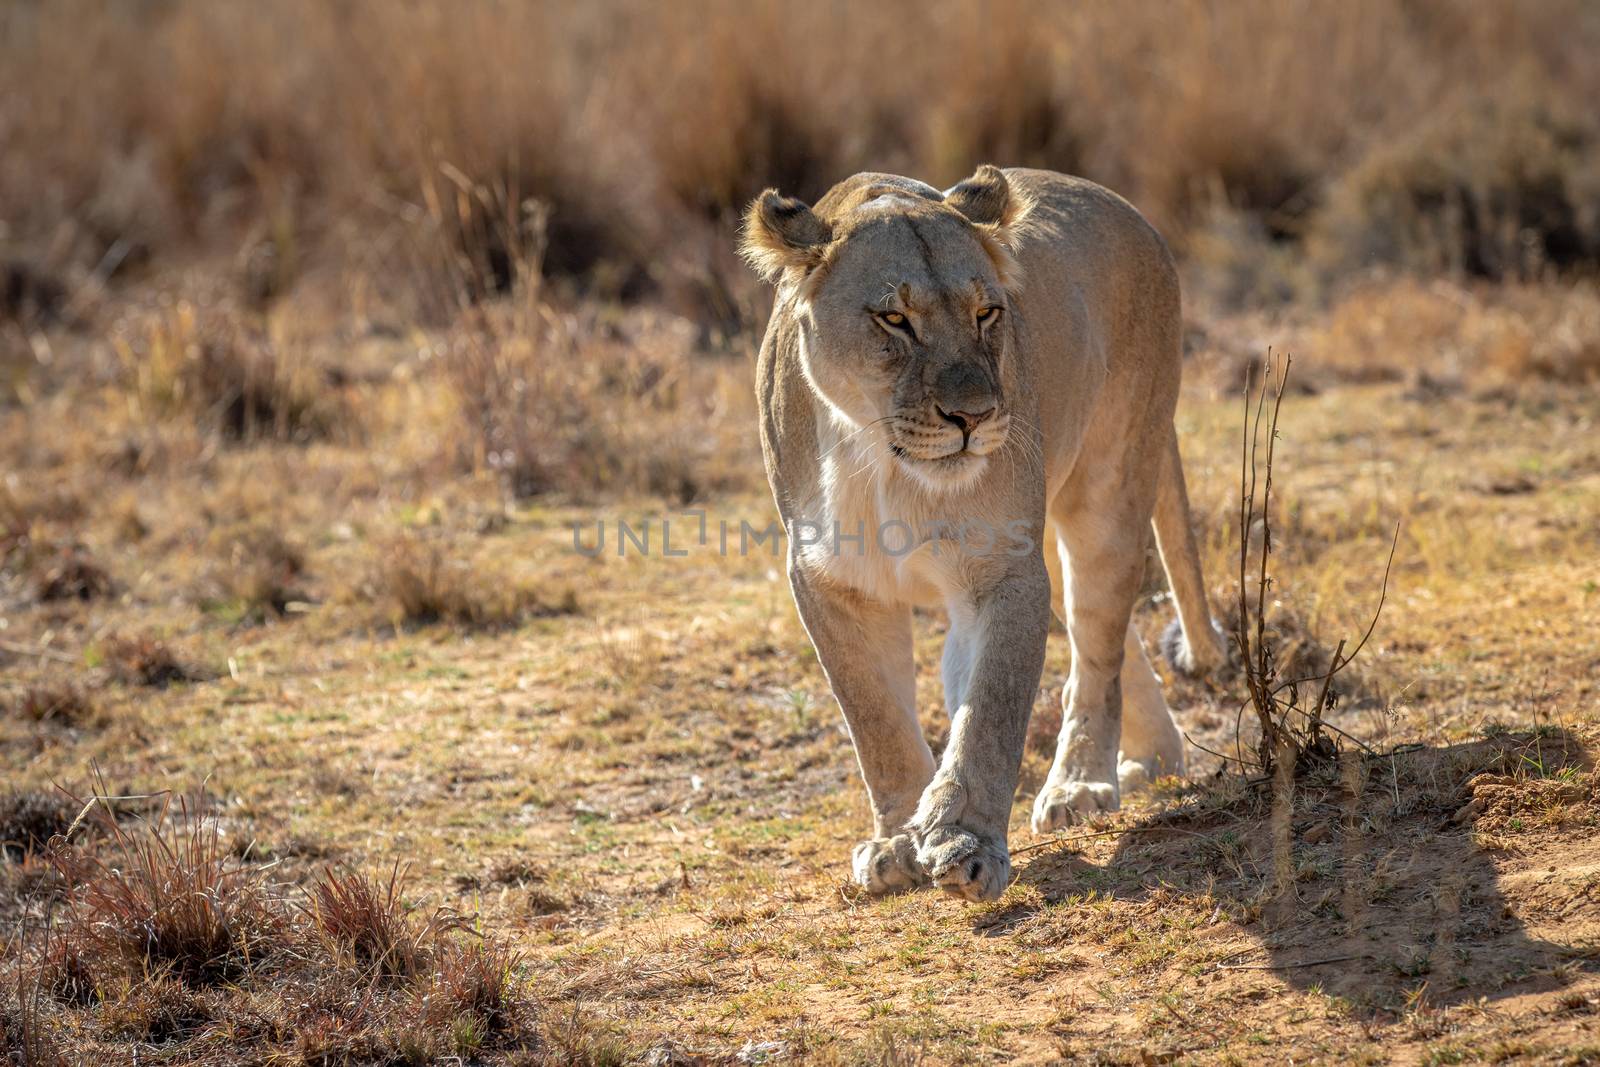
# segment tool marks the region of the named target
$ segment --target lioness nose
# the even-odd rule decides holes
[[[939,415],[944,419],[962,429],[964,437],[969,437],[982,423],[993,415],[995,409],[991,407],[980,412],[971,412],[959,410],[949,411],[936,407]]]

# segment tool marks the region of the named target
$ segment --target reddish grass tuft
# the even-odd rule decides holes
[[[165,642],[146,636],[114,637],[107,642],[104,650],[106,663],[115,679],[125,684],[162,688],[175,683],[197,680],[200,676],[193,668],[183,663]]]
[[[35,584],[36,597],[41,601],[88,600],[108,596],[113,590],[114,586],[107,572],[91,559],[82,545],[60,549],[41,569]]]
[[[347,952],[372,979],[384,982],[412,978],[426,960],[427,944],[436,937],[444,921],[438,914],[419,924],[413,921],[403,900],[404,870],[397,862],[386,882],[375,881],[357,872],[325,870],[311,888],[305,911],[317,936],[334,952]]]
[[[476,941],[444,943],[436,953],[434,968],[420,1000],[420,1016],[431,1025],[447,1025],[465,1016],[480,1023],[484,1036],[512,1032],[525,1022],[523,982],[519,975],[524,962],[523,955],[502,944]]]
[[[70,683],[58,684],[36,684],[28,686],[7,699],[6,706],[13,715],[37,723],[48,723],[74,727],[92,725],[101,719],[100,713],[91,697],[82,688]]]
[[[58,1002],[78,1006],[86,1006],[100,999],[92,964],[78,940],[56,937],[48,943],[40,961],[40,975],[45,990]]]
[[[96,851],[59,851],[53,859],[73,887],[64,926],[65,932],[96,960],[121,960],[133,975],[165,969],[187,982],[202,985],[238,979],[277,947],[283,927],[282,912],[254,872],[236,863],[212,822],[193,815],[182,801],[174,814],[168,801],[142,831],[124,829],[97,803],[98,821],[115,843],[108,856]]]
[[[44,1012],[43,986],[27,967],[16,967],[5,998],[0,1001],[0,1050],[8,1054],[5,1062],[27,1067],[65,1067],[68,1061],[62,1052],[52,1022]]]

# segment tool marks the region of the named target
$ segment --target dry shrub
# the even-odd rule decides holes
[[[746,430],[754,421],[753,397],[745,364],[696,354],[693,338],[677,323],[641,310],[614,322],[565,314],[547,305],[534,305],[531,315],[490,308],[466,319],[451,336],[443,365],[461,417],[461,451],[473,469],[496,473],[509,496],[524,496],[553,491],[582,496],[601,486],[614,493],[638,492],[686,503],[725,489],[748,488],[751,473],[759,468],[753,437]]]
[[[121,964],[129,980],[137,984],[146,976],[166,971],[188,984],[203,985],[236,980],[279,947],[283,923],[281,912],[256,873],[237,864],[212,821],[193,815],[181,801],[175,813],[167,802],[143,828],[125,829],[97,802],[94,817],[113,843],[110,856],[90,850],[60,850],[51,858],[72,887],[63,932],[99,965]]]
[[[39,683],[26,686],[6,697],[5,705],[11,714],[36,723],[76,727],[95,725],[101,721],[101,714],[90,695],[81,687],[71,683]]]
[[[1442,281],[1428,283],[1400,280],[1392,283],[1359,287],[1335,304],[1321,332],[1307,334],[1303,345],[1314,350],[1318,365],[1353,380],[1413,379],[1423,375],[1434,380],[1492,384],[1537,379],[1579,384],[1600,381],[1600,298],[1589,285],[1464,287]]]
[[[475,572],[466,560],[448,559],[438,544],[413,535],[396,540],[381,554],[376,571],[368,583],[367,592],[389,604],[391,620],[397,625],[424,625],[441,622],[478,629],[513,626],[532,616],[575,613],[578,606],[570,589],[549,600],[535,590],[497,577],[492,579]]]
[[[194,305],[182,301],[173,308],[144,319],[138,327],[121,329],[112,339],[137,416],[148,420],[189,419],[202,431],[236,443],[266,439],[299,443],[349,432],[351,417],[327,373],[313,365],[300,345],[253,330],[242,316],[219,311],[202,314]]]
[[[346,953],[371,981],[398,981],[413,978],[426,960],[426,955],[445,922],[439,914],[419,923],[413,919],[403,897],[404,871],[397,862],[386,882],[375,881],[357,872],[325,870],[312,885],[305,910],[313,930],[333,953]]]
[[[1600,194],[1600,134],[1590,109],[1576,116],[1537,98],[1485,96],[1444,112],[1418,130],[1375,149],[1334,185],[1327,210],[1319,218],[1311,250],[1340,272],[1377,263],[1419,271],[1502,280],[1535,280],[1554,270],[1593,269],[1600,261],[1600,213],[1594,206]]]
[[[17,859],[43,850],[52,837],[66,833],[79,809],[64,796],[54,792],[12,790],[0,796],[0,858]]]
[[[1385,603],[1400,528],[1396,526],[1371,621],[1364,633],[1340,641],[1326,657],[1315,642],[1285,636],[1281,618],[1269,619],[1268,599],[1277,579],[1272,569],[1275,546],[1272,495],[1281,406],[1293,359],[1286,355],[1275,359],[1269,351],[1269,364],[1257,388],[1245,393],[1238,521],[1238,585],[1229,635],[1259,727],[1253,768],[1273,780],[1278,800],[1287,797],[1292,777],[1315,766],[1332,766],[1350,735],[1327,722],[1349,690],[1349,679],[1340,676],[1357,659],[1377,625]],[[1242,740],[1236,725],[1235,756],[1245,768],[1253,764],[1242,753]],[[1287,865],[1287,852],[1275,852],[1275,858]],[[1288,873],[1278,870],[1280,885],[1287,884]],[[1275,828],[1287,833],[1286,821]]]
[[[107,10],[89,0],[6,7],[0,37],[8,150],[0,171],[0,198],[20,239],[68,242],[83,262],[124,266],[198,240],[277,249],[250,290],[282,288],[282,273],[320,233],[375,272],[428,274],[449,302],[507,290],[528,240],[523,205],[548,207],[546,268],[620,296],[691,273],[709,309],[729,293],[707,243],[726,240],[729,213],[767,183],[810,197],[854,169],[902,170],[947,185],[986,159],[1080,171],[1129,195],[1178,241],[1219,202],[1254,215],[1276,241],[1302,235],[1340,179],[1377,160],[1350,184],[1352,202],[1401,213],[1450,215],[1452,194],[1552,235],[1593,225],[1569,215],[1572,173],[1558,209],[1539,170],[1505,184],[1504,165],[1528,146],[1562,166],[1583,164],[1563,147],[1573,124],[1591,138],[1600,27],[1584,0],[1493,6],[1463,0],[1294,6],[1256,0],[1220,5],[1191,0],[1145,7],[900,0],[851,12],[846,34],[836,8],[776,3],[521,5],[433,0],[366,11],[297,0],[260,6],[182,0],[150,10]],[[1442,200],[1421,170],[1394,185],[1384,151],[1418,131],[1443,130],[1487,98],[1499,110],[1465,122],[1479,133],[1421,138],[1453,161]],[[1493,222],[1481,216],[1467,241],[1492,271]],[[1381,234],[1358,218],[1352,249]],[[1372,201],[1364,190],[1401,189]],[[1544,249],[1557,266],[1570,252]]]
[[[202,676],[195,668],[183,662],[165,642],[145,635],[115,636],[107,640],[103,649],[104,660],[113,678],[124,684],[164,688],[171,684],[197,680]]]
[[[94,561],[83,546],[75,545],[59,549],[50,559],[40,564],[35,584],[35,595],[39,601],[88,600],[110,595],[115,585],[105,570]]]
[[[234,524],[213,532],[209,539],[210,547],[220,561],[212,569],[212,578],[227,606],[243,617],[258,621],[283,615],[290,603],[306,599],[298,585],[305,572],[305,557],[300,546],[263,521]]]

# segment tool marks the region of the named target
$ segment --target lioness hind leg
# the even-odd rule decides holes
[[[1183,739],[1166,704],[1158,676],[1154,672],[1137,632],[1130,622],[1127,632],[1120,680],[1124,697],[1124,710],[1118,766],[1119,790],[1124,793],[1137,789],[1163,774],[1182,774],[1184,769]],[[1069,617],[1062,559],[1066,549],[1052,523],[1046,530],[1045,560],[1051,577],[1053,610],[1065,626]]]
[[[1142,574],[1148,512],[1119,480],[1105,477],[1075,486],[1076,476],[1050,508],[1064,558],[1064,595],[1073,663],[1063,695],[1063,722],[1051,771],[1034,804],[1032,826],[1036,833],[1050,832],[1098,812],[1115,810],[1120,805],[1118,756],[1122,732],[1123,680],[1130,616]]]
[[[1121,680],[1124,706],[1118,776],[1120,790],[1125,793],[1143,786],[1162,774],[1182,774],[1184,769],[1183,739],[1164,699],[1159,680],[1153,670],[1137,632],[1131,624],[1127,627]]]
[[[971,680],[977,648],[974,630],[976,622],[966,617],[960,605],[951,606],[950,620],[941,660],[941,676],[947,714],[953,717],[965,700]]]

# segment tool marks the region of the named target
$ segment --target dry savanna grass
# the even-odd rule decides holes
[[[0,1062],[179,1064],[1197,1062],[1592,1062],[1600,1045],[1595,827],[1600,657],[1600,342],[1596,10],[1582,1],[1119,6],[894,2],[848,13],[830,6],[438,3],[109,5],[66,0],[0,9],[0,865]],[[1194,763],[1097,823],[1041,840],[1025,820],[1054,748],[1068,655],[1055,633],[1035,706],[1011,836],[1017,879],[998,902],[974,908],[930,894],[866,900],[849,885],[849,850],[870,825],[849,742],[788,594],[778,543],[739,546],[740,522],[767,526],[752,361],[767,300],[731,250],[737,209],[767,184],[811,198],[854,169],[900,170],[946,186],[986,160],[1083,172],[1127,194],[1171,236],[1186,282],[1187,359],[1178,422],[1213,606],[1225,628],[1240,623],[1240,545],[1257,561],[1271,527],[1271,582],[1258,603],[1278,679],[1320,674],[1371,625],[1399,523],[1379,624],[1320,709],[1337,748],[1273,784],[1257,772],[1246,676],[1165,680]],[[1263,381],[1269,347],[1295,355],[1265,513],[1239,518],[1240,389]],[[943,617],[915,616],[917,708],[936,751],[949,736],[938,679]],[[1134,621],[1152,650],[1172,611],[1153,560]]]
[[[547,602],[536,590],[507,581],[504,576],[473,572],[467,561],[447,558],[440,544],[412,536],[398,539],[383,553],[371,582],[380,599],[387,599],[392,622],[398,625],[424,625],[442,622],[468,627],[487,628],[512,626],[534,615],[569,614],[577,611],[577,601],[569,589]]]
[[[769,183],[808,198],[855,169],[897,170],[947,186],[989,159],[1083,173],[1130,195],[1205,271],[1200,290],[1229,303],[1313,292],[1373,263],[1501,280],[1594,268],[1600,241],[1593,210],[1600,136],[1592,107],[1600,20],[1583,0],[1491,5],[1442,0],[1404,7],[1376,0],[1295,10],[1264,0],[1217,6],[1194,0],[1137,12],[1028,2],[875,5],[840,30],[837,10],[723,2],[661,8],[622,0],[580,8],[428,1],[398,10],[330,9],[307,0],[263,6],[178,3],[149,14],[75,1],[11,7],[0,24],[0,66],[8,71],[6,165],[0,169],[0,200],[21,255],[7,258],[3,306],[16,321],[72,320],[90,312],[109,280],[160,267],[200,239],[230,250],[218,274],[251,317],[303,286],[352,304],[373,324],[448,319],[465,303],[524,290],[541,275],[572,279],[607,297],[657,296],[692,319],[702,342],[724,345],[759,317],[763,301],[729,251],[729,225],[744,202]],[[252,398],[217,413],[240,429],[300,433],[293,378],[276,337],[236,322],[184,359],[195,403],[218,402],[207,379],[248,380]]]
[[[747,1046],[823,1062],[1169,1057],[1251,1061],[1283,1047],[1362,1060],[1579,1055],[1590,1039],[1591,858],[1597,593],[1590,571],[1600,456],[1580,429],[1596,417],[1591,397],[1536,378],[1442,389],[1328,368],[1312,388],[1286,397],[1274,496],[1275,576],[1267,617],[1278,655],[1309,670],[1370,619],[1394,518],[1404,520],[1384,617],[1328,721],[1374,748],[1296,782],[1285,839],[1275,835],[1271,792],[1216,767],[1204,750],[1233,754],[1237,681],[1168,681],[1197,764],[1193,781],[1168,781],[1115,817],[1057,842],[1014,829],[1019,879],[998,904],[975,910],[924,895],[872,903],[848,891],[846,855],[867,822],[848,747],[771,555],[717,553],[717,525],[766,515],[767,501],[748,491],[708,500],[709,545],[684,537],[687,558],[617,554],[613,529],[597,557],[572,552],[573,523],[592,544],[597,517],[642,526],[678,514],[675,499],[615,498],[609,505],[509,494],[498,477],[442,462],[395,495],[357,447],[266,442],[218,455],[217,480],[255,471],[257,488],[215,498],[217,514],[257,510],[301,553],[307,607],[289,618],[216,612],[193,599],[193,570],[230,559],[200,513],[162,506],[193,485],[182,470],[145,476],[144,539],[109,540],[124,518],[110,493],[69,523],[86,545],[109,545],[130,592],[113,600],[24,602],[7,634],[9,663],[92,701],[100,715],[68,730],[8,714],[5,752],[38,798],[97,763],[119,797],[208,780],[201,851],[187,853],[140,800],[72,845],[104,890],[39,866],[77,805],[21,800],[0,895],[11,914],[57,917],[16,961],[30,1000],[9,1016],[81,1058],[137,1046],[185,1062],[223,1062],[240,1047],[315,1062],[436,1062],[469,1049],[488,1062],[624,1062],[651,1054],[726,1060]],[[1213,388],[1229,357],[1198,351],[1180,411],[1198,523],[1219,611],[1232,602],[1237,560],[1237,395]],[[203,898],[261,900],[286,931],[263,939],[244,909],[183,921],[198,949],[178,960],[173,938],[130,941],[102,918],[80,952],[63,928],[101,892],[149,901],[152,885],[185,884],[154,856],[203,878]],[[1057,638],[1040,694],[1021,798],[1043,778],[1065,665]],[[918,619],[918,702],[936,744],[946,734],[936,681],[941,619]],[[201,680],[157,690],[138,684],[158,642]],[[1155,582],[1137,617],[1152,642],[1169,615]],[[294,482],[345,488],[310,501],[279,488],[278,463]],[[132,634],[122,681],[103,635]],[[400,596],[415,585],[417,605],[468,605],[404,617]],[[582,612],[549,611],[571,589]],[[453,413],[433,424],[452,449]],[[1283,896],[1281,847],[1295,890]],[[1311,315],[1285,328],[1326,329]]]
[[[46,858],[60,876],[66,902],[41,948],[20,958],[16,995],[5,1004],[7,1032],[27,1064],[112,1057],[131,1046],[183,1047],[187,1054],[320,1063],[430,1063],[442,1056],[472,1057],[519,1047],[531,1054],[523,1062],[552,1062],[538,1055],[537,1008],[520,952],[474,933],[443,910],[422,921],[414,915],[401,869],[378,881],[356,871],[325,871],[313,879],[302,901],[291,899],[250,854],[236,855],[214,816],[200,816],[181,801],[163,800],[146,816],[130,820],[110,814],[110,800],[95,797],[71,828],[59,818],[51,823]],[[49,1013],[65,1017],[60,1028],[42,1028]]]

